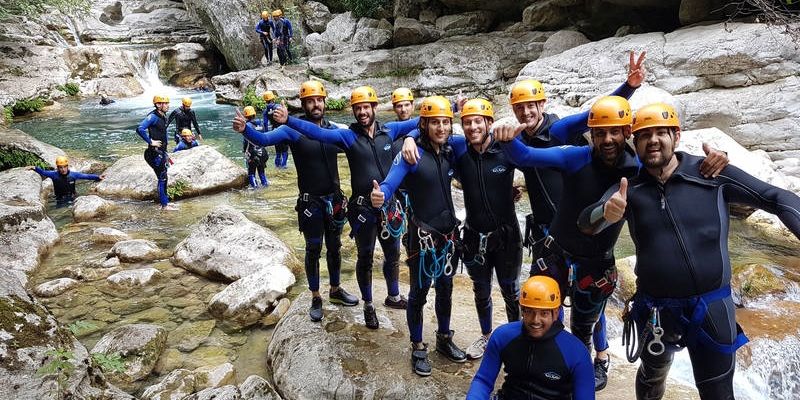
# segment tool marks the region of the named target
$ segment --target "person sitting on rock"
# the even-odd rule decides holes
[[[105,92],[101,92],[100,95],[101,98],[99,104],[105,106],[111,104],[116,102],[113,99],[109,98]]]
[[[192,99],[188,97],[184,97],[182,100],[182,106],[171,112],[166,123],[168,128],[174,119],[176,122],[176,130],[174,136],[175,144],[179,143],[180,139],[179,133],[185,128],[191,129],[193,124],[196,136],[199,140],[203,140],[197,120],[195,111],[191,109],[192,103]]]
[[[559,284],[552,278],[542,275],[538,275],[529,278],[522,286],[519,301],[522,311],[522,321],[511,322],[500,326],[492,333],[479,368],[473,379],[467,394],[467,400],[483,400],[490,399],[498,375],[502,366],[506,374],[503,385],[497,393],[497,399],[559,399],[588,400],[595,399],[593,368],[589,353],[583,343],[565,329],[559,317],[561,302]]]
[[[159,203],[162,210],[175,210],[179,209],[175,205],[169,204],[169,197],[167,193],[168,179],[167,169],[171,161],[167,152],[167,128],[166,113],[169,108],[169,97],[162,95],[155,95],[153,98],[154,109],[149,112],[136,129],[137,134],[149,145],[143,155],[145,160],[155,173],[158,181],[157,187]]]
[[[265,174],[265,167],[269,157],[265,147],[256,144],[244,137],[243,140],[243,152],[245,157],[248,173],[248,181],[252,190],[258,187],[255,175],[256,171],[258,172],[261,184],[261,186],[265,188],[270,185]],[[243,111],[244,116],[249,126],[256,130],[261,130],[261,125],[267,123],[255,118],[256,112],[254,106],[246,106]]]
[[[181,140],[178,144],[173,150],[173,153],[184,150],[187,150],[200,145],[195,138],[191,130],[187,128],[183,128],[180,135],[181,136]]]
[[[274,29],[273,23],[270,19],[270,12],[265,10],[261,12],[261,18],[254,29],[258,35],[263,48],[267,64],[272,64],[273,58],[273,46],[272,33]]]
[[[56,171],[48,170],[44,170],[38,166],[29,168],[43,177],[50,178],[53,182],[53,186],[57,204],[59,206],[63,206],[72,202],[76,196],[76,192],[75,181],[81,179],[85,180],[102,181],[105,177],[105,175],[86,174],[75,172],[69,170],[69,163],[67,157],[63,156],[58,156],[55,161],[56,167]]]

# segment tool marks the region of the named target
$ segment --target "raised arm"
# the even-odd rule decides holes
[[[300,136],[300,133],[286,125],[283,125],[269,132],[262,132],[257,130],[251,126],[247,125],[243,134],[244,137],[251,142],[260,146],[271,146],[283,142],[294,142],[298,140]]]
[[[286,123],[289,127],[310,138],[316,140],[326,143],[336,144],[342,146],[349,147],[356,141],[356,133],[349,129],[325,129],[320,127],[313,123],[294,117],[289,116]]]
[[[70,172],[69,175],[75,179],[83,180],[87,180],[98,181],[102,180],[100,176],[93,174],[85,174],[78,172]]]
[[[417,128],[419,123],[419,117],[415,117],[405,121],[397,121],[389,122],[385,124],[388,129],[388,133],[392,140],[396,140],[397,138],[407,134]]]
[[[537,148],[526,146],[522,141],[517,138],[508,142],[502,142],[500,145],[514,165],[521,167],[550,167],[557,168],[563,171],[572,172],[576,171],[591,162],[591,155],[592,149],[588,146],[564,146],[545,148]]]
[[[41,176],[44,177],[54,179],[58,178],[58,172],[54,170],[44,170],[40,167],[36,166],[33,170]]]
[[[726,200],[730,203],[738,203],[761,209],[777,216],[796,237],[800,240],[800,197],[791,192],[774,186],[760,180],[748,174],[736,167],[730,165],[725,167],[717,179],[724,182],[723,191]]]

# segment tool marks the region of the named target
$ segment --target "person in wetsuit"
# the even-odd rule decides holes
[[[402,87],[395,89],[392,93],[391,98],[393,109],[397,117],[396,121],[405,121],[411,119],[414,111],[414,96],[410,89]],[[402,184],[398,190],[398,199],[403,215],[408,215],[407,192]],[[393,156],[401,151],[405,137],[398,137],[392,144]],[[401,242],[408,252],[407,239],[407,234],[400,226],[395,232],[402,235]],[[389,224],[396,223],[399,221],[384,221],[384,224]]]
[[[273,22],[273,38],[276,43],[279,60],[281,67],[290,62],[293,58],[290,49],[290,43],[293,36],[293,30],[291,22],[285,18],[282,10],[278,9],[272,12]]]
[[[800,238],[800,197],[788,191],[775,187],[757,179],[734,166],[728,165],[716,177],[706,178],[700,173],[701,158],[675,150],[681,137],[678,117],[671,105],[657,103],[642,108],[636,113],[632,128],[636,151],[644,167],[630,182],[624,177],[606,192],[599,201],[583,210],[578,220],[579,226],[586,233],[603,234],[607,228],[618,226],[623,218],[627,221],[636,252],[637,289],[631,309],[623,318],[626,322],[624,337],[637,336],[640,347],[630,350],[632,361],[640,354],[641,362],[636,379],[636,399],[662,399],[674,352],[684,347],[688,349],[696,385],[701,399],[725,400],[734,398],[732,382],[735,368],[735,351],[748,341],[735,320],[735,308],[731,296],[731,268],[727,247],[730,203],[739,203],[775,214],[796,237]]]
[[[233,126],[234,130],[244,134],[245,139],[259,146],[269,146],[281,142],[288,142],[295,160],[294,164],[297,171],[299,195],[295,209],[298,213],[298,226],[305,239],[305,271],[312,296],[309,316],[312,321],[318,322],[323,319],[322,300],[319,290],[320,281],[319,264],[323,240],[326,247],[326,262],[329,274],[331,302],[348,306],[358,305],[358,299],[340,286],[341,254],[341,238],[342,228],[346,220],[347,200],[340,188],[337,161],[337,154],[340,150],[336,146],[311,139],[284,125],[265,133],[245,123],[244,116],[237,116]],[[307,81],[301,84],[300,95],[301,104],[305,112],[303,119],[324,129],[337,128],[324,117],[326,93],[324,86],[319,81]]]
[[[504,368],[505,378],[496,398],[501,400],[506,399],[594,400],[595,394],[589,353],[578,339],[566,331],[559,317],[561,302],[559,284],[550,277],[540,275],[531,277],[523,284],[519,303],[522,309],[522,321],[512,322],[499,326],[491,336],[483,360],[471,383],[466,400],[483,400],[490,399],[500,368]]]
[[[266,103],[262,116],[263,126],[262,132],[267,132],[276,128],[278,124],[274,122],[273,114],[278,105],[275,101],[277,97],[272,90],[268,90],[263,93],[262,96]],[[289,147],[287,142],[282,142],[275,145],[275,159],[274,163],[276,168],[283,169],[287,169],[288,155],[288,151]]]
[[[251,189],[256,189],[258,186],[255,175],[257,171],[259,177],[262,189],[270,185],[265,173],[265,169],[269,156],[266,147],[256,144],[244,137],[242,138],[243,150],[248,173],[248,182]],[[243,111],[243,115],[247,121],[247,125],[257,130],[263,130],[262,127],[266,122],[255,118],[256,114],[256,109],[252,106],[246,106]]]
[[[171,151],[174,153],[181,151],[190,149],[199,146],[199,144],[195,138],[191,130],[186,128],[181,131],[181,140],[176,147]]]
[[[100,181],[104,179],[105,175],[86,174],[75,172],[69,170],[69,162],[66,156],[58,156],[55,161],[56,171],[44,170],[38,166],[29,168],[38,174],[43,177],[50,178],[53,182],[53,187],[56,200],[57,206],[63,206],[72,202],[77,195],[75,185],[77,180],[87,180]]]
[[[420,109],[418,146],[419,160],[413,165],[404,160],[400,154],[396,156],[386,177],[379,186],[376,179],[372,181],[373,188],[370,195],[372,206],[378,208],[389,200],[403,181],[410,197],[409,241],[407,262],[410,274],[410,288],[408,296],[407,320],[412,346],[412,366],[415,373],[422,376],[431,375],[431,366],[427,356],[427,345],[422,342],[423,324],[423,309],[430,286],[434,285],[436,293],[435,310],[438,327],[436,334],[436,350],[452,361],[462,363],[466,361],[466,354],[452,342],[454,332],[450,328],[454,266],[458,256],[455,249],[458,241],[458,228],[460,221],[456,218],[451,193],[451,183],[454,154],[448,143],[452,130],[451,122],[453,115],[449,100],[441,96],[432,96],[424,99]]]
[[[388,294],[383,304],[389,308],[406,309],[407,300],[400,295],[398,279],[399,271],[399,239],[390,235],[389,237],[379,236],[382,214],[396,214],[396,202],[390,202],[386,207],[379,209],[373,208],[369,199],[373,180],[384,180],[392,164],[392,141],[416,128],[419,118],[398,122],[389,122],[382,126],[374,119],[378,100],[375,90],[368,86],[362,86],[352,90],[350,102],[356,122],[350,125],[348,129],[323,129],[313,123],[292,117],[287,117],[284,106],[277,109],[274,114],[276,122],[285,124],[312,139],[340,146],[346,154],[351,174],[351,185],[352,195],[347,208],[349,221],[351,226],[351,236],[356,240],[357,250],[356,275],[364,305],[365,325],[371,329],[379,329],[379,323],[375,309],[372,303],[372,276],[373,256],[376,238],[380,244],[384,255],[383,274],[386,281]]]
[[[261,18],[255,26],[255,31],[258,35],[263,48],[267,64],[271,64],[273,60],[273,43],[272,36],[274,28],[273,22],[270,19],[270,12],[265,10],[261,12]]]
[[[463,251],[461,257],[473,283],[474,298],[482,335],[466,349],[467,358],[474,359],[482,357],[492,329],[492,305],[491,294],[493,269],[505,303],[506,314],[509,322],[517,321],[521,317],[518,302],[519,290],[518,279],[522,258],[521,234],[514,209],[515,196],[513,181],[515,168],[500,147],[499,143],[491,141],[489,135],[494,115],[492,103],[484,99],[470,99],[461,105],[461,121],[465,136],[451,136],[449,142],[453,149],[455,171],[463,189],[466,212],[466,220],[461,232],[461,240]],[[416,163],[416,145],[413,139],[416,130],[405,139],[404,158],[411,164]]]
[[[153,170],[157,178],[157,186],[158,200],[162,210],[175,210],[178,208],[173,204],[169,204],[169,198],[167,194],[168,177],[167,173],[167,169],[170,162],[167,150],[167,128],[166,113],[169,108],[169,97],[161,95],[155,95],[153,98],[154,109],[148,113],[136,129],[137,134],[149,145],[144,153],[145,160]]]
[[[570,331],[591,350],[593,344],[598,355],[594,358],[596,389],[601,390],[606,386],[610,357],[606,352],[609,344],[604,334],[598,336],[598,325],[605,331],[604,312],[606,301],[616,287],[617,275],[614,256],[614,247],[622,227],[622,223],[598,236],[586,235],[577,229],[578,215],[621,178],[634,176],[639,171],[640,165],[632,149],[624,141],[630,137],[631,109],[627,100],[618,96],[605,96],[595,101],[582,124],[591,128],[592,146],[564,146],[541,149],[526,146],[519,140],[512,140],[524,127],[501,126],[494,131],[495,139],[504,143],[503,147],[514,164],[523,167],[544,167],[557,169],[562,175],[564,190],[544,244],[550,255],[535,261],[536,273],[550,276],[560,283],[562,293],[571,297]],[[727,157],[721,152],[710,149],[704,173],[718,173],[727,163]],[[564,118],[558,122],[578,122],[577,115]]]
[[[194,131],[198,139],[203,140],[202,135],[198,124],[196,115],[194,110],[191,109],[192,103],[192,99],[188,97],[184,97],[182,100],[182,105],[170,113],[166,124],[167,126],[171,125],[173,120],[176,122],[176,129],[174,135],[174,139],[176,144],[180,142],[180,137],[179,133],[185,128],[190,130],[194,125]]]

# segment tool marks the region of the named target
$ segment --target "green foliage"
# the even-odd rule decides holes
[[[423,70],[420,68],[408,68],[403,67],[374,75],[374,77],[405,77],[418,75]]]
[[[115,372],[119,373],[125,371],[125,364],[123,359],[118,353],[114,353],[109,355],[102,353],[92,353],[91,356],[92,360],[103,372],[107,373],[111,373]]]
[[[175,182],[167,187],[167,194],[170,200],[174,200],[183,196],[184,194],[190,187],[189,183],[184,180],[180,179]]]
[[[3,115],[3,120],[6,124],[10,124],[14,121],[13,120],[14,115],[12,110],[10,107],[6,108],[7,107],[2,107]]]
[[[44,364],[37,370],[37,374],[42,376],[51,375],[55,375],[59,390],[62,394],[66,389],[68,379],[76,367],[70,362],[74,357],[74,353],[63,348],[57,348],[59,349],[49,350],[44,354],[51,360]]]
[[[266,103],[261,96],[257,95],[254,86],[250,85],[246,89],[242,100],[243,106],[253,106],[256,110],[258,112],[262,111],[265,107]]]
[[[49,165],[35,154],[22,150],[11,148],[0,148],[0,171],[6,170],[12,168],[28,166],[38,166],[42,168],[49,168]]]
[[[11,15],[35,16],[44,12],[48,9],[53,8],[63,13],[72,15],[80,13],[85,13],[89,11],[93,0],[5,0],[0,3],[0,19],[6,18]]]
[[[349,100],[345,97],[340,97],[339,99],[331,98],[326,98],[326,110],[336,111],[345,109],[349,105]]]
[[[81,336],[81,332],[82,333],[89,330],[95,329],[97,326],[87,321],[79,320],[71,323],[66,327],[71,331],[73,335],[77,336]]]
[[[21,115],[33,112],[37,112],[42,110],[45,105],[44,100],[39,97],[34,98],[19,100],[12,105],[11,108],[14,115]]]
[[[391,6],[393,0],[328,0],[327,4],[333,13],[334,12],[351,11],[355,17],[375,17],[376,12],[381,8]]]
[[[80,91],[80,89],[77,83],[71,82],[65,83],[67,84],[57,86],[57,89],[62,91],[64,92],[69,96],[73,96],[77,95]]]

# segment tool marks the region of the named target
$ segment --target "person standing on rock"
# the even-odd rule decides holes
[[[238,115],[233,122],[233,130],[244,134],[245,139],[261,146],[267,146],[282,142],[288,142],[293,154],[295,167],[297,171],[299,195],[295,209],[298,213],[298,225],[305,238],[305,270],[312,297],[312,302],[309,312],[310,320],[317,322],[323,319],[322,300],[319,291],[320,280],[319,265],[323,239],[326,247],[326,259],[330,283],[330,302],[349,306],[356,306],[359,300],[340,286],[341,255],[340,251],[342,227],[346,221],[347,200],[340,188],[338,171],[337,154],[340,150],[336,146],[311,139],[284,125],[268,132],[261,132],[246,123],[244,116]],[[319,81],[306,81],[301,85],[300,96],[301,104],[305,112],[303,119],[324,129],[336,128],[324,117],[326,93],[324,86]]]
[[[168,177],[167,170],[170,160],[167,151],[167,126],[166,113],[169,108],[169,97],[162,95],[155,95],[153,98],[154,109],[148,113],[136,129],[137,134],[149,145],[144,153],[144,157],[149,166],[153,169],[158,181],[157,185],[158,199],[162,210],[177,210],[176,205],[169,203],[169,198],[167,194]]]
[[[80,179],[85,180],[102,181],[105,177],[105,175],[86,174],[75,172],[69,170],[69,162],[66,156],[58,156],[55,161],[56,169],[55,171],[42,170],[39,166],[28,168],[43,177],[50,178],[53,182],[53,187],[56,200],[57,206],[64,206],[72,202],[77,195],[75,183]]]
[[[453,362],[462,363],[466,361],[466,355],[452,340],[454,333],[450,328],[454,267],[457,263],[458,229],[460,222],[456,217],[451,192],[451,180],[453,175],[454,159],[458,156],[448,143],[452,130],[452,109],[449,101],[440,95],[424,98],[420,111],[418,148],[419,160],[412,165],[397,154],[390,170],[380,184],[373,179],[370,198],[373,208],[379,208],[389,201],[401,183],[405,183],[409,195],[412,212],[409,220],[408,255],[407,262],[410,274],[410,288],[408,297],[407,320],[412,346],[412,367],[414,372],[421,376],[429,376],[432,370],[427,355],[427,345],[423,343],[423,309],[429,289],[433,285],[436,291],[435,310],[438,326],[436,334],[436,350]]]
[[[269,182],[266,177],[265,170],[266,165],[269,156],[266,147],[254,143],[245,137],[243,140],[243,152],[246,161],[248,176],[248,182],[251,189],[258,189],[255,173],[258,172],[262,188],[269,187]],[[256,130],[261,130],[263,125],[268,122],[255,119],[256,113],[254,106],[245,106],[243,112],[247,125]]]
[[[595,396],[590,357],[580,340],[565,330],[559,316],[562,303],[558,283],[550,277],[539,275],[531,277],[523,284],[519,301],[522,311],[522,321],[511,322],[497,328],[491,336],[485,354],[478,370],[473,379],[466,397],[467,400],[490,400],[501,366],[506,373],[504,381],[495,399],[555,399],[594,400]]]
[[[174,148],[172,152],[175,153],[180,151],[187,150],[200,145],[195,138],[191,130],[185,127],[181,132],[181,142]]]
[[[602,234],[608,227],[618,227],[624,217],[627,221],[631,236],[636,248],[636,291],[630,308],[626,306],[624,337],[636,337],[637,348],[628,347],[629,361],[642,357],[636,380],[636,399],[660,399],[664,395],[667,375],[675,352],[684,347],[688,349],[696,385],[701,399],[734,399],[733,381],[736,360],[735,351],[748,341],[735,320],[735,307],[731,295],[731,268],[727,247],[730,203],[739,203],[775,214],[796,237],[800,239],[800,197],[788,191],[772,186],[730,165],[708,179],[701,171],[703,158],[675,151],[680,139],[680,128],[677,112],[668,104],[658,103],[641,108],[636,114],[632,126],[635,149],[644,167],[631,181],[623,178],[606,192],[599,201],[583,210],[578,220],[579,228],[587,234]]]
[[[265,10],[261,12],[261,18],[254,29],[259,36],[259,39],[263,47],[266,60],[268,65],[273,63],[273,38],[272,38],[274,27],[272,22],[270,19],[270,13]]]
[[[267,132],[277,127],[278,124],[274,121],[273,114],[278,105],[275,101],[277,96],[270,89],[262,94],[262,98],[267,103],[264,109],[262,118],[263,122],[263,132]],[[275,159],[274,163],[276,168],[281,169],[287,169],[288,153],[289,147],[287,142],[282,142],[275,145]]]
[[[491,140],[490,131],[494,118],[493,105],[485,99],[470,99],[461,105],[461,121],[465,136],[451,136],[449,142],[453,150],[454,167],[463,190],[467,221],[461,231],[462,258],[473,284],[474,298],[482,335],[466,349],[467,358],[476,359],[482,357],[492,329],[492,271],[496,274],[505,304],[506,313],[509,323],[520,319],[520,311],[518,303],[519,289],[518,279],[522,260],[521,234],[514,207],[516,197],[513,185],[515,167],[502,150],[500,144]],[[406,138],[403,151],[405,162],[415,165],[418,157],[414,131]]]
[[[185,128],[190,129],[194,126],[194,132],[196,132],[196,137],[201,140],[203,139],[201,134],[196,115],[194,110],[191,109],[192,103],[192,99],[188,97],[184,97],[182,100],[182,105],[170,113],[166,124],[167,126],[171,125],[174,119],[176,122],[176,128],[174,136],[175,144],[179,143],[180,139],[179,133]]]
[[[282,10],[278,9],[272,12],[273,22],[273,37],[276,43],[279,60],[281,67],[292,61],[292,56],[290,50],[290,43],[293,36],[293,31],[291,22],[284,17]]]
[[[385,306],[398,309],[405,309],[408,301],[399,294],[399,239],[390,235],[380,235],[382,214],[396,214],[396,206],[394,202],[386,207],[378,209],[372,207],[369,200],[373,180],[384,180],[392,164],[393,155],[392,142],[401,136],[406,134],[417,126],[419,119],[415,118],[400,122],[391,122],[381,125],[374,119],[378,100],[375,90],[368,86],[362,86],[352,90],[350,102],[355,121],[348,129],[324,129],[311,122],[288,116],[285,108],[281,107],[275,111],[275,120],[279,123],[284,123],[312,139],[340,146],[346,154],[351,174],[351,184],[352,196],[347,208],[348,217],[351,227],[351,236],[355,239],[357,247],[356,275],[364,304],[365,325],[371,329],[379,329],[379,321],[372,302],[372,276],[373,256],[376,238],[380,244],[384,254],[383,273],[387,286],[388,295],[384,302]]]

